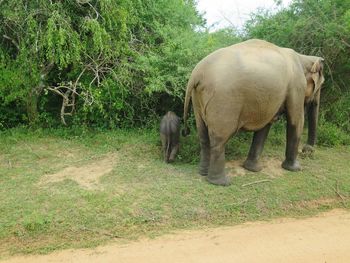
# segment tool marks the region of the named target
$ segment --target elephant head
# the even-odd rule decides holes
[[[303,152],[312,152],[314,146],[316,142],[316,132],[319,112],[320,98],[321,87],[325,79],[323,73],[323,63],[324,59],[319,57],[307,56],[302,55],[302,61],[304,65],[304,71],[307,83],[305,94],[305,104],[308,120],[308,137],[307,144],[303,148]]]
[[[313,64],[312,62],[311,66],[307,67],[306,68],[306,74],[307,86],[305,94],[305,102],[308,103],[313,102],[318,99],[319,96],[317,96],[325,79],[324,80],[323,71],[323,63],[324,59],[316,57],[316,58],[316,60],[312,59]],[[311,58],[315,58],[315,57],[311,57]]]

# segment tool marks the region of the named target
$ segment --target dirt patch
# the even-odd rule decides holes
[[[281,167],[282,161],[282,160],[275,158],[267,158],[262,160],[263,168],[262,173],[267,175],[271,177],[272,178],[282,176],[286,171]]]
[[[266,175],[272,178],[278,177],[283,175],[285,172],[281,166],[282,161],[276,158],[265,158],[260,161],[263,167],[261,173]],[[228,175],[233,177],[238,176],[244,176],[248,174],[252,174],[252,172],[251,172],[242,167],[244,160],[234,160],[232,161],[227,161],[226,163],[226,167],[228,170]]]
[[[42,256],[25,256],[9,259],[2,263],[40,263],[49,262],[53,263],[66,262],[87,262],[115,262],[132,263],[145,262],[149,263],[168,262],[205,262],[210,263],[253,262],[283,262],[287,263],[302,262],[333,262],[342,263],[349,262],[350,254],[349,246],[350,242],[350,213],[342,210],[335,210],[312,218],[302,219],[279,219],[272,222],[255,222],[231,227],[181,232],[175,235],[170,235],[152,240],[145,240],[124,245],[114,244],[94,249],[67,250]]]
[[[78,183],[82,187],[86,189],[91,190],[98,188],[99,179],[103,176],[111,172],[116,163],[117,163],[118,157],[116,154],[110,154],[104,158],[86,165],[80,166],[73,166],[65,168],[57,173],[46,175],[43,177],[39,183],[39,185],[44,186],[48,184],[60,182],[69,179],[74,181]]]
[[[245,176],[249,171],[242,167],[244,161],[242,160],[235,160],[233,161],[227,161],[225,165],[227,170],[227,175],[232,177],[239,176]]]
[[[309,200],[305,201],[301,201],[294,203],[290,205],[289,209],[292,208],[309,209],[313,209],[318,208],[322,206],[328,206],[330,207],[336,203],[340,202],[339,201],[339,199],[333,198],[322,198],[324,199]]]

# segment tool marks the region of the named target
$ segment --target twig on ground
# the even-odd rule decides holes
[[[250,200],[247,198],[242,200],[239,202],[233,204],[237,206],[244,204]]]
[[[96,230],[95,230],[84,227],[80,229],[83,231],[86,231],[98,234],[103,235],[114,238],[121,238],[121,236],[116,235],[118,234],[108,233],[104,231]]]
[[[345,199],[343,195],[339,192],[339,183],[337,179],[336,184],[336,188],[333,188],[333,189],[338,196],[342,201],[342,203],[345,207]]]
[[[256,184],[268,182],[273,182],[271,180],[267,179],[262,179],[264,180],[255,181],[250,183],[244,184],[241,186],[244,187]]]

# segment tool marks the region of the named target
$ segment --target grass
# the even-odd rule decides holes
[[[124,130],[93,132],[86,130],[38,130],[14,129],[0,133],[0,258],[11,254],[28,253],[45,253],[62,248],[92,247],[114,240],[125,241],[142,237],[151,237],[180,229],[190,229],[211,226],[231,225],[256,220],[267,220],[278,217],[311,215],[321,211],[339,207],[350,208],[349,198],[350,186],[349,146],[341,146],[330,148],[319,147],[313,156],[300,159],[304,171],[298,173],[286,172],[279,176],[272,176],[266,173],[251,173],[233,178],[233,184],[229,187],[219,187],[208,184],[197,173],[197,167],[199,146],[194,131],[191,136],[182,140],[181,152],[176,163],[168,165],[161,160],[160,143],[156,130]],[[106,158],[114,155],[116,160],[112,170],[99,179],[97,188],[85,189],[74,180],[68,179],[43,185],[39,183],[44,177],[72,166],[82,167]],[[272,130],[263,154],[265,159],[277,159],[282,160],[284,151],[284,139],[279,135],[281,128],[277,126]],[[250,141],[250,134],[243,134],[231,140],[227,148],[227,160],[243,159],[247,153]],[[249,184],[263,179],[264,183]]]

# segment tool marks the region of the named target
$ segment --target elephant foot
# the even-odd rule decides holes
[[[254,172],[258,172],[262,170],[262,166],[259,165],[258,161],[251,160],[247,159],[243,164],[243,167],[248,170]]]
[[[315,150],[313,146],[308,144],[305,144],[302,149],[302,152],[306,154],[312,154]]]
[[[210,183],[216,185],[224,186],[228,186],[232,183],[231,182],[230,178],[224,175],[219,177],[217,176],[214,178],[213,178],[209,176],[205,179]]]
[[[283,168],[289,171],[300,171],[301,169],[301,167],[298,161],[297,160],[293,162],[285,160],[282,164],[282,168]]]
[[[199,169],[199,174],[202,176],[207,176],[208,175],[208,171],[200,170]]]
[[[199,168],[199,174],[202,176],[207,176],[208,174],[208,168],[206,165],[205,167],[201,166]]]

